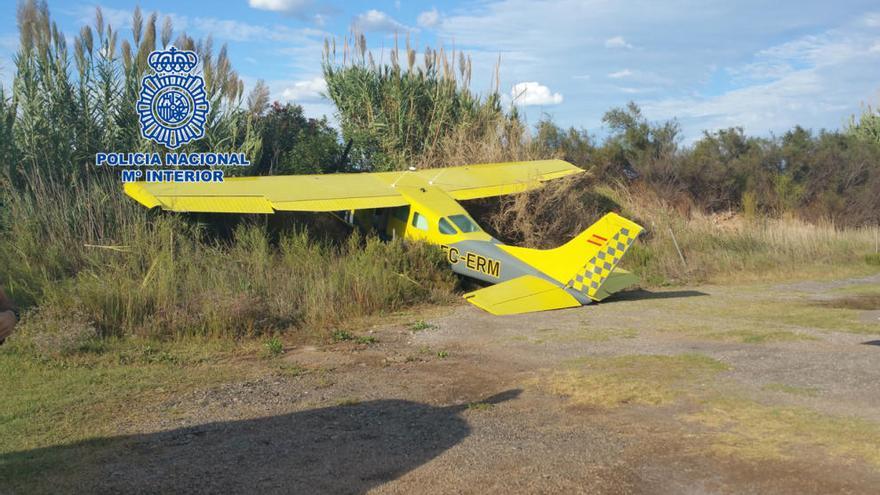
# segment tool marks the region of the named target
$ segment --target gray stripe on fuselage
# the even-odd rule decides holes
[[[530,275],[547,280],[565,290],[582,304],[589,304],[593,301],[581,293],[567,287],[563,284],[503,250],[499,247],[500,243],[496,239],[489,241],[468,240],[446,245],[446,249],[451,250],[447,254],[447,260],[457,257],[458,263],[449,262],[454,273],[494,284],[506,281],[525,275]],[[491,275],[467,266],[467,253],[471,253],[500,263],[499,278]],[[457,251],[457,255],[453,254]]]

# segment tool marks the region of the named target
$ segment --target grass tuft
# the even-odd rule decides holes
[[[683,393],[683,388],[696,381],[729,369],[724,363],[700,354],[683,354],[674,356],[654,355],[631,355],[612,357],[589,357],[574,361],[569,369],[551,374],[543,384],[553,393],[567,396],[571,404],[603,408],[612,408],[628,404],[660,405],[672,402]]]
[[[494,406],[494,404],[485,402],[472,402],[467,405],[467,410],[480,411],[486,411],[491,410]]]
[[[410,325],[409,329],[413,332],[417,332],[430,329],[436,328],[436,326],[432,324],[428,323],[424,320],[417,320]]]
[[[341,342],[354,340],[355,336],[349,332],[344,330],[337,330],[333,331],[331,335],[333,342]]]
[[[269,356],[274,357],[279,355],[283,353],[283,345],[281,341],[278,337],[272,337],[264,342],[264,346]]]
[[[713,449],[720,454],[756,461],[772,459],[786,460],[793,457],[792,453],[807,447],[823,449],[832,454],[846,458],[858,458],[880,468],[880,427],[875,423],[857,418],[843,418],[826,415],[804,408],[767,406],[743,399],[726,398],[713,401],[702,411],[686,416],[687,420],[700,423],[713,431]]]
[[[814,387],[804,387],[789,385],[781,383],[768,383],[762,387],[762,390],[774,392],[782,392],[788,394],[810,397],[814,397],[818,395],[820,391]]]

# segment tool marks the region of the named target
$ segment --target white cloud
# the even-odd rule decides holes
[[[437,25],[440,21],[440,16],[439,12],[436,8],[430,9],[432,10],[422,12],[418,15],[417,20],[417,24],[422,27],[427,28],[431,28]]]
[[[605,40],[605,47],[610,48],[618,48],[631,49],[634,47],[629,43],[621,36],[615,36]]]
[[[309,0],[249,0],[249,4],[252,8],[271,11],[282,12],[292,14],[299,14],[309,8],[311,3]]]
[[[663,119],[678,117],[687,135],[693,138],[703,129],[713,130],[741,125],[750,133],[765,134],[769,132],[781,133],[796,125],[814,129],[839,127],[848,115],[858,111],[859,103],[876,95],[877,81],[880,77],[880,52],[872,49],[880,44],[873,35],[848,29],[833,29],[819,35],[810,35],[759,51],[754,62],[726,70],[743,79],[741,87],[710,96],[698,95],[681,98],[665,98],[643,105],[643,109],[650,117]]]
[[[326,80],[319,76],[309,79],[296,81],[291,84],[287,85],[280,90],[280,98],[285,101],[302,102],[313,102],[326,100],[323,95],[327,90]]]
[[[513,85],[511,92],[511,97],[516,104],[524,106],[547,105],[554,105],[562,103],[564,97],[559,93],[552,93],[548,87],[535,82],[522,82]]]
[[[628,69],[624,69],[622,70],[610,73],[608,75],[609,78],[616,79],[625,78],[630,76],[634,74],[633,73],[632,71]]]
[[[487,0],[465,7],[444,9],[441,23],[434,30],[440,40],[466,48],[473,57],[474,86],[481,90],[489,88],[494,66],[500,53],[502,88],[521,81],[539,81],[565,96],[564,103],[553,109],[559,124],[582,126],[601,133],[601,116],[610,108],[620,106],[635,97],[650,120],[680,116],[686,135],[699,137],[702,130],[742,118],[755,134],[776,132],[802,117],[803,126],[837,128],[864,101],[876,102],[880,74],[877,52],[871,51],[880,40],[880,11],[865,8],[865,3],[802,2],[787,0],[769,3],[751,2],[736,5],[725,0],[705,0],[697,10],[690,1],[655,2],[640,0],[624,3],[601,0],[554,0],[552,7],[532,0]],[[816,91],[805,89],[794,75],[815,67],[829,67],[818,71]],[[726,95],[723,108],[732,112],[730,120],[705,111],[708,104]],[[777,104],[761,97],[762,91],[773,91],[780,108],[773,112],[762,112],[761,104]],[[798,43],[783,48],[779,43],[780,33],[812,33],[815,38],[795,39],[791,34],[781,39]],[[607,75],[628,68],[632,74],[615,80]],[[781,110],[795,104],[797,98],[805,98],[798,110]],[[746,88],[751,88],[757,105],[746,100]],[[534,120],[536,110],[526,106],[526,117]],[[762,115],[757,120],[741,107]],[[592,74],[590,81],[576,76]],[[786,84],[771,85],[785,78]],[[792,101],[783,95],[790,90]],[[722,111],[720,102],[712,109]],[[833,67],[839,75],[832,79]]]
[[[354,30],[365,32],[396,32],[411,31],[413,29],[399,22],[384,12],[372,9],[357,16],[353,19],[352,26]]]

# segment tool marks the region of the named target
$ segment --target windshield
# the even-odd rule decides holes
[[[438,225],[440,233],[448,235],[455,234],[456,230],[452,226],[445,218],[441,218]]]
[[[481,230],[468,216],[461,214],[449,216],[449,219],[457,226],[459,230],[463,233],[479,232]]]

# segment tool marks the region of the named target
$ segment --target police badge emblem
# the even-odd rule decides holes
[[[199,60],[195,52],[178,50],[172,46],[168,51],[153,51],[148,58],[148,63],[155,73],[143,77],[137,106],[142,136],[168,148],[175,149],[189,142],[203,137],[206,118],[210,108],[206,95],[203,77],[192,74]]]

